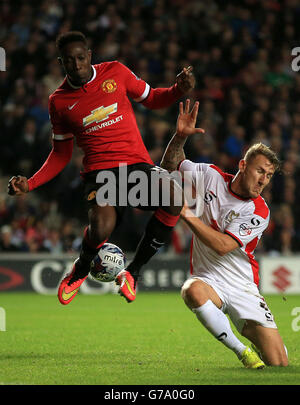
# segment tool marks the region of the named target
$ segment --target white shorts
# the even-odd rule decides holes
[[[212,287],[216,292],[223,303],[221,310],[226,314],[227,314],[239,332],[241,333],[246,320],[252,320],[265,327],[270,328],[277,328],[274,318],[268,307],[264,298],[255,288],[247,290],[233,288],[229,285],[204,276],[192,276],[191,279],[200,279]]]

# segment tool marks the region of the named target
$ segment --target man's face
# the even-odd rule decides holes
[[[248,162],[241,160],[239,164],[239,169],[242,176],[241,185],[243,195],[247,195],[251,198],[257,198],[261,194],[264,189],[269,183],[275,171],[274,166],[265,155],[259,154]]]
[[[91,64],[91,51],[87,49],[84,43],[79,41],[70,43],[64,46],[62,53],[61,62],[64,68],[67,75],[73,84],[80,86],[86,83],[90,79],[92,71]]]

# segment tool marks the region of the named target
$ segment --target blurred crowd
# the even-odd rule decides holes
[[[173,84],[184,66],[193,65],[197,84],[189,98],[200,101],[199,126],[206,129],[205,136],[192,136],[186,145],[186,156],[197,162],[215,163],[230,174],[236,172],[238,162],[247,147],[255,142],[262,141],[276,151],[283,163],[281,172],[275,175],[271,186],[266,189],[263,196],[271,208],[271,220],[258,249],[271,254],[288,254],[300,251],[300,179],[300,73],[292,70],[292,49],[300,45],[300,3],[296,0],[242,0],[238,1],[164,0],[96,0],[83,2],[78,0],[14,1],[2,0],[0,6],[0,46],[6,50],[6,72],[0,72],[0,251],[49,252],[57,253],[78,251],[87,217],[83,199],[80,175],[82,154],[75,148],[72,160],[62,173],[50,182],[22,197],[12,198],[5,193],[9,176],[20,174],[29,177],[42,165],[51,149],[51,130],[48,113],[48,97],[62,82],[64,75],[57,62],[55,39],[59,33],[71,30],[80,30],[87,36],[93,53],[93,64],[117,59],[126,65],[153,87],[167,87]],[[154,162],[159,164],[164,149],[174,131],[179,103],[168,109],[153,112],[134,102],[137,122],[146,145]],[[125,220],[111,238],[126,251],[134,251],[149,216],[141,211],[129,209]],[[167,249],[178,254],[188,252],[191,235],[183,223],[179,221]]]

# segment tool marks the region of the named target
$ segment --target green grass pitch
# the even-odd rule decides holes
[[[33,385],[291,385],[300,385],[300,331],[294,331],[292,327],[292,308],[300,306],[300,296],[288,296],[286,302],[279,296],[265,296],[289,352],[290,365],[285,368],[268,367],[262,370],[248,370],[243,367],[234,354],[210,335],[184,305],[179,293],[160,292],[160,293],[141,292],[134,303],[128,304],[119,295],[111,294],[90,296],[79,294],[73,302],[67,306],[62,306],[55,296],[44,296],[33,293],[0,293],[0,307],[4,308],[6,315],[6,331],[0,331],[0,385],[18,384]]]

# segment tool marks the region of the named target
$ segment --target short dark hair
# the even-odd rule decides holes
[[[68,44],[74,42],[83,42],[86,46],[87,47],[88,45],[87,40],[85,36],[82,32],[78,31],[71,31],[60,34],[57,38],[56,41],[56,46],[59,52],[60,53],[61,53],[64,47]]]

